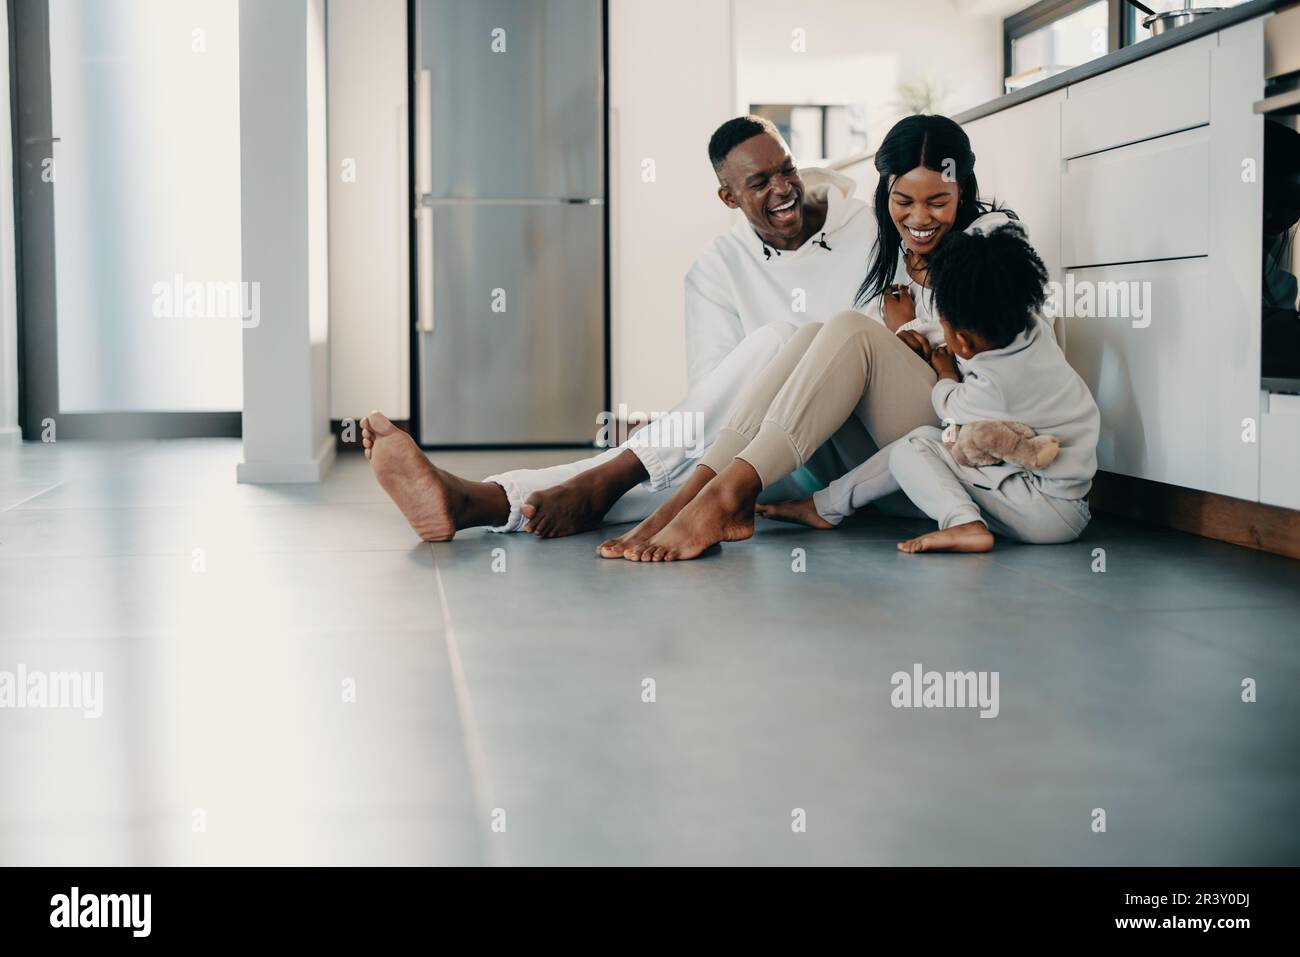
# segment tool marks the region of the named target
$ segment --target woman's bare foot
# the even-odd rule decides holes
[[[761,488],[761,481],[752,467],[745,461],[737,459],[704,488],[664,529],[643,544],[626,550],[623,557],[635,561],[668,561],[693,559],[715,544],[725,541],[742,541],[753,535],[755,501]]]
[[[600,525],[605,515],[621,496],[648,477],[645,467],[632,450],[624,449],[620,454],[602,465],[586,470],[561,484],[529,495],[520,510],[526,520],[524,529],[542,538],[560,537],[588,531]]]
[[[659,506],[653,513],[629,531],[618,537],[606,540],[597,547],[596,552],[602,558],[621,558],[629,548],[638,547],[648,541],[671,522],[677,515],[716,475],[708,466],[698,466],[684,484],[666,501]]]
[[[817,512],[812,496],[801,500],[757,505],[755,510],[759,516],[772,520],[804,525],[815,529],[828,530],[838,527],[826,520]]]
[[[509,505],[504,490],[494,483],[469,481],[437,468],[425,456],[410,436],[397,428],[383,413],[373,412],[361,420],[363,448],[378,481],[402,512],[413,529],[426,541],[450,540],[458,529],[480,525],[503,525],[509,518]]]
[[[928,533],[910,540],[898,543],[898,550],[911,553],[949,551],[956,552],[978,553],[991,551],[994,545],[994,537],[982,522],[975,521]]]

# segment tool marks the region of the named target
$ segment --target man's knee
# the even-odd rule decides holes
[[[796,334],[799,328],[795,323],[787,321],[778,321],[763,325],[749,334],[744,341],[757,346],[764,346],[778,350]]]
[[[767,324],[749,334],[741,344],[746,350],[750,360],[764,362],[773,358],[791,342],[798,339],[809,343],[822,327],[820,323],[811,323],[799,325],[786,321],[780,321]]]

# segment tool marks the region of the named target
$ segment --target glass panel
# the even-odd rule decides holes
[[[1109,32],[1107,0],[1099,0],[1042,28],[1012,40],[1012,75],[1007,78],[1007,89],[1014,89],[1089,61],[1105,54],[1108,50]]]
[[[238,301],[241,280],[238,5],[227,0],[135,0],[131,4],[87,0],[49,0],[53,152],[59,406],[61,412],[174,411],[236,411],[242,407],[241,321]]]
[[[819,165],[829,160],[839,159],[864,152],[868,149],[868,139],[866,109],[860,105],[805,105],[749,104],[749,113],[772,120],[786,140],[797,163],[801,165]]]

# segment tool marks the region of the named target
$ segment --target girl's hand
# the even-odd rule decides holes
[[[902,326],[915,319],[915,304],[912,298],[909,288],[898,284],[892,284],[885,291],[883,295],[883,317],[886,325],[891,332],[897,333]]]
[[[930,363],[939,379],[951,379],[960,382],[960,376],[955,358],[946,347],[941,346],[933,349],[929,357]]]
[[[897,333],[897,337],[913,351],[928,363],[931,355],[931,346],[927,338],[913,330],[905,330]]]

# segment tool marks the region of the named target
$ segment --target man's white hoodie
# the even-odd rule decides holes
[[[870,205],[853,195],[856,183],[844,175],[825,169],[806,169],[800,174],[809,195],[825,194],[829,204],[824,228],[795,250],[778,250],[765,244],[744,220],[716,239],[694,263],[685,280],[685,316],[687,345],[688,381],[693,385],[710,371],[748,335],[766,324],[783,321],[798,324],[828,321],[835,313],[852,308],[859,287],[865,277],[868,257],[878,231]]]

